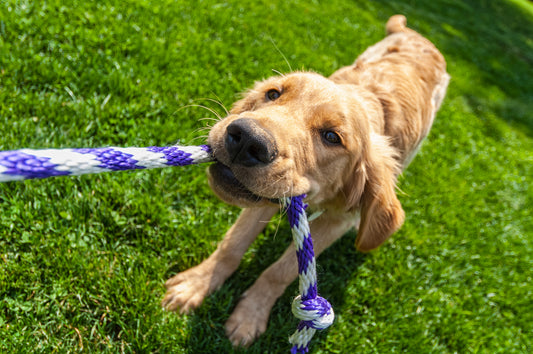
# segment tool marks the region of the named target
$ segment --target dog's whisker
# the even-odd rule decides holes
[[[210,131],[212,127],[213,126],[211,126],[207,124],[206,126],[199,127],[194,130],[195,134],[197,132]]]
[[[206,141],[208,137],[207,135],[201,135],[203,136],[198,136],[191,139],[191,143],[192,142],[202,139],[200,140]]]
[[[218,122],[224,118],[219,112],[212,108],[202,105],[197,105],[201,108],[203,108],[214,114]]]
[[[182,109],[194,107],[201,108],[205,109],[215,115],[218,119],[218,121],[222,120],[223,118],[218,112],[211,108],[200,104],[192,104],[181,107],[180,109]]]
[[[215,95],[217,98],[216,100],[211,98],[201,98],[204,100],[210,101],[216,104],[222,108],[226,114],[227,115],[229,115],[229,111],[228,110],[222,102],[219,97]]]
[[[197,129],[196,128],[195,133],[202,132],[208,132],[210,131],[210,127],[202,127]]]
[[[280,199],[278,199],[278,203],[279,211],[276,218],[276,228],[273,239],[274,238],[275,239],[278,234],[282,221],[284,218],[287,212],[285,207],[284,205],[284,201],[283,201]]]
[[[217,122],[221,120],[220,119],[209,117],[205,117],[197,119],[200,121],[213,121]]]
[[[287,58],[279,48],[274,41],[272,37],[270,37],[270,40],[274,47],[282,57],[287,65],[289,69],[290,73],[291,72],[293,71],[291,66],[290,63]],[[279,74],[282,76],[283,76],[281,73]]]

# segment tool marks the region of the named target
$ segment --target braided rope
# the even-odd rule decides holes
[[[300,295],[293,300],[292,309],[294,316],[301,320],[294,334],[289,338],[289,342],[294,345],[291,349],[291,354],[300,353],[307,353],[309,343],[317,330],[328,328],[333,323],[334,317],[334,313],[330,303],[325,299],[318,295],[317,286],[316,265],[311,235],[305,210],[308,206],[303,201],[306,195],[288,198],[284,201],[295,245],[298,262],[299,284],[299,289]]]
[[[67,175],[78,175],[123,170],[146,169],[173,166],[182,166],[213,161],[210,148],[206,145],[200,146],[188,146],[150,147],[140,148],[136,147],[122,148],[117,147],[99,148],[64,149],[50,149],[38,150],[26,149],[7,151],[0,151],[0,182]]]
[[[208,145],[194,146],[148,147],[143,148],[133,147],[126,148],[112,147],[105,148],[51,149],[38,150],[26,149],[7,151],[0,151],[0,182],[68,175],[78,175],[113,171],[158,168],[172,166],[183,166],[215,161]],[[303,202],[304,196],[284,198],[283,202],[287,213],[292,232],[298,260],[299,284],[300,295],[295,298],[292,305],[292,313],[301,320],[295,332],[289,339],[292,346],[291,353],[307,353],[309,343],[317,330],[326,328],[332,324],[334,317],[333,310],[329,302],[317,294],[316,264],[309,226],[305,210],[308,206]]]

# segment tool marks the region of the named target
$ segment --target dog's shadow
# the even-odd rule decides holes
[[[266,332],[246,350],[233,347],[225,335],[224,324],[238,302],[242,293],[251,286],[260,274],[281,255],[292,239],[287,225],[283,225],[277,233],[274,239],[269,235],[263,236],[252,246],[253,250],[252,260],[241,265],[237,271],[226,282],[222,288],[207,298],[204,302],[190,317],[188,324],[190,336],[187,345],[189,352],[194,353],[206,353],[216,351],[222,353],[264,353],[287,352],[291,349],[288,339],[296,328],[298,321],[291,313],[291,302],[298,293],[298,281],[293,282],[279,299],[273,307]],[[317,261],[318,289],[320,295],[328,299],[336,312],[340,313],[345,305],[346,291],[346,286],[350,278],[354,278],[358,268],[365,260],[365,255],[356,251],[355,246],[356,232],[350,232],[337,241],[322,254]],[[316,334],[313,342],[319,341],[322,336],[327,336],[327,330]]]

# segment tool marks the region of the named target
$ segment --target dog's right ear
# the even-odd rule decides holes
[[[395,192],[396,182],[396,177],[399,171],[399,167],[395,157],[395,152],[383,135],[371,134],[369,146],[365,150],[359,171],[360,175],[356,177],[357,183],[362,185],[361,178],[364,178],[364,187],[361,191],[359,204],[361,211],[361,218],[356,241],[356,246],[358,250],[366,252],[376,248],[384,242],[404,223],[404,212]]]

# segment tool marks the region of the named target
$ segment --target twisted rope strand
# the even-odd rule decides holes
[[[317,287],[316,264],[311,235],[305,210],[308,206],[303,201],[305,195],[301,196],[286,198],[284,202],[292,232],[298,261],[299,283],[299,287],[300,295],[293,300],[292,309],[294,316],[301,320],[294,334],[289,338],[289,342],[294,346],[290,349],[292,354],[301,353],[307,353],[309,349],[308,347],[311,340],[317,330],[327,328],[333,323],[334,317],[334,312],[329,302],[318,295]]]
[[[147,147],[143,148],[135,147],[121,148],[117,147],[97,148],[65,149],[46,149],[40,150],[26,149],[7,151],[0,151],[0,182],[68,175],[76,175],[124,170],[145,169],[158,168],[172,166],[182,166],[214,161],[210,147],[206,145],[198,146]]]

